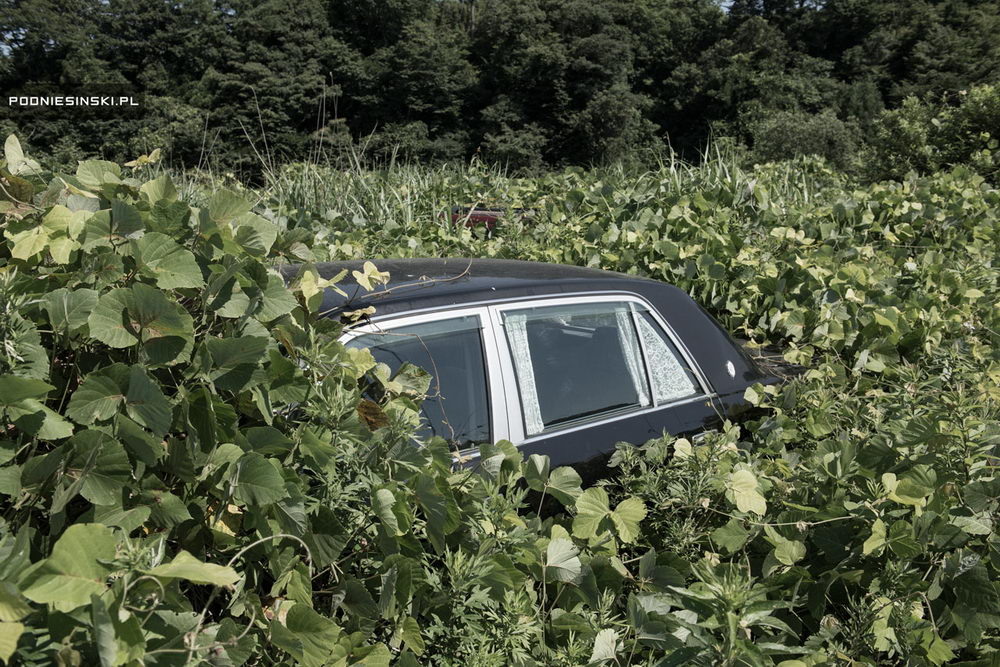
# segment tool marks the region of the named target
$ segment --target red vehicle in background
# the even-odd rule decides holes
[[[487,237],[492,236],[498,224],[502,219],[531,217],[535,211],[530,209],[498,207],[488,207],[477,205],[473,206],[456,206],[451,209],[450,218],[452,223],[456,225],[462,225],[470,229],[483,228]]]

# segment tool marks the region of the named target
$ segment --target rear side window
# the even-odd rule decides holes
[[[450,442],[455,449],[464,449],[491,441],[487,380],[480,321],[476,315],[387,329],[381,332],[361,335],[346,343],[349,348],[369,348],[376,361],[388,365],[394,374],[405,361],[424,369],[433,376],[427,396],[422,405],[424,423],[418,434],[424,437],[439,436]]]
[[[657,404],[673,401],[696,395],[701,393],[696,376],[649,312],[639,311],[637,319],[642,345],[647,361],[654,399]]]
[[[650,392],[639,340],[629,305],[625,302],[563,305],[503,311],[503,323],[516,374],[527,435],[537,434],[549,428],[596,416],[651,404]]]

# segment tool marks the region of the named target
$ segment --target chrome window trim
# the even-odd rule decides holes
[[[517,446],[544,438],[571,432],[585,427],[643,414],[652,410],[667,408],[703,399],[711,400],[717,396],[700,367],[684,343],[656,309],[643,297],[633,292],[609,292],[611,293],[566,294],[558,296],[524,297],[488,306],[497,333],[496,338],[501,352],[501,369],[507,394],[507,420],[509,440]],[[694,373],[700,386],[700,393],[692,396],[643,408],[637,405],[635,410],[620,411],[603,418],[599,415],[594,419],[554,428],[529,436],[527,436],[517,379],[507,338],[503,331],[502,312],[518,309],[584,303],[614,303],[622,301],[643,306],[674,345]],[[503,345],[498,343],[502,337]]]
[[[470,316],[479,317],[479,328],[483,350],[487,383],[488,403],[490,407],[490,425],[491,437],[494,442],[508,437],[507,393],[504,386],[504,378],[499,368],[499,349],[495,331],[488,311],[484,306],[462,307],[441,311],[399,314],[395,317],[391,316],[350,328],[341,335],[339,341],[345,344],[362,335],[386,332],[399,327],[447,320]],[[466,449],[459,453],[466,457],[468,452],[479,451],[474,449]]]
[[[589,296],[622,295],[633,297],[645,302],[635,291],[623,290],[593,290],[533,296],[521,296],[485,299],[474,301],[413,309],[398,313],[392,313],[379,315],[377,311],[378,305],[377,299],[366,301],[363,305],[370,305],[376,308],[376,314],[366,319],[365,322],[375,322],[430,313],[471,308],[487,307],[494,305],[504,305],[510,303],[519,303],[538,299],[561,298],[574,298]],[[349,330],[353,330],[352,326]]]

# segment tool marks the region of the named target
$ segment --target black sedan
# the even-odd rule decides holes
[[[374,314],[346,330],[343,340],[350,347],[369,348],[375,358],[395,371],[406,361],[428,370],[433,376],[428,398],[424,399],[422,437],[441,436],[450,442],[463,460],[475,461],[477,444],[508,439],[525,454],[548,454],[553,465],[584,465],[602,460],[621,441],[640,443],[667,433],[694,436],[747,409],[743,391],[754,383],[774,384],[778,378],[763,371],[709,314],[678,288],[661,282],[596,269],[509,260],[461,259],[376,260],[377,268],[390,273],[390,281],[371,292],[349,287],[347,298],[328,289],[322,309],[333,316],[374,306]],[[337,262],[318,265],[322,277],[332,277],[343,269],[360,270],[362,262]]]

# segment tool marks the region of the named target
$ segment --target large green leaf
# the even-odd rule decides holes
[[[576,501],[577,514],[573,521],[573,536],[585,539],[594,537],[601,532],[601,525],[610,513],[609,501],[607,493],[602,487],[592,487],[585,490]]]
[[[766,499],[758,491],[758,481],[753,472],[744,469],[732,473],[727,480],[727,486],[731,490],[737,509],[742,512],[753,512],[759,515],[764,515],[767,511]]]
[[[547,580],[568,583],[576,583],[580,578],[582,567],[579,557],[579,550],[570,539],[563,537],[551,539],[546,548],[544,565],[545,569],[545,576]]]
[[[96,339],[113,348],[121,348],[133,345],[138,342],[138,333],[131,325],[127,325],[126,312],[131,301],[131,291],[126,288],[118,288],[110,291],[100,296],[96,305],[88,318],[88,322],[91,335]]]
[[[269,342],[268,338],[253,336],[246,336],[237,338],[209,338],[204,342],[212,358],[213,368],[208,376],[218,389],[238,392],[246,387],[259,363],[263,359]]]
[[[636,497],[629,497],[620,502],[611,514],[611,519],[619,537],[623,542],[630,543],[635,542],[640,532],[639,523],[646,517],[646,510],[644,502]]]
[[[341,634],[339,626],[331,620],[321,615],[306,605],[300,603],[294,605],[288,612],[283,625],[276,621],[271,624],[272,640],[276,645],[288,652],[297,662],[305,667],[322,667],[327,664],[331,656],[331,650],[336,644]]]
[[[71,333],[87,325],[89,316],[96,306],[98,298],[98,292],[92,289],[82,288],[71,290],[64,288],[60,288],[45,295],[43,302],[49,317],[49,321],[54,331],[66,334]]]
[[[426,650],[426,644],[421,634],[420,627],[416,619],[411,616],[407,616],[402,621],[400,635],[404,644],[416,655],[420,655]]]
[[[294,295],[286,286],[283,280],[278,276],[272,274],[268,276],[267,287],[259,292],[259,306],[254,315],[261,322],[269,322],[290,312],[298,305]]]
[[[25,597],[37,603],[50,604],[57,610],[68,611],[89,603],[91,594],[101,595],[106,589],[105,581],[111,571],[111,564],[116,554],[116,541],[111,529],[99,524],[76,524],[69,527],[56,542],[50,556],[32,567],[22,575],[19,585]]]
[[[132,480],[132,468],[125,450],[122,445],[108,434],[94,429],[87,429],[76,434],[68,441],[74,453],[70,463],[82,480],[81,495],[95,505],[117,505],[121,503],[122,489]]]
[[[200,288],[204,286],[202,275],[194,254],[181,246],[168,236],[157,232],[148,232],[141,238],[132,242],[133,248],[133,255],[137,260],[144,274],[155,279],[157,286],[162,289],[191,288]]]
[[[87,160],[79,163],[76,173],[77,178],[85,187],[96,189],[106,183],[116,184],[120,182],[121,168],[115,163],[103,160]]]
[[[142,342],[146,353],[152,363],[159,365],[175,364],[188,358],[193,342],[193,319],[182,307],[171,301],[162,291],[139,282],[130,288],[113,289],[100,297],[94,310],[88,319],[91,335],[98,340],[113,348],[123,348]]]
[[[140,191],[145,195],[150,204],[155,204],[163,200],[169,202],[175,200],[177,196],[177,191],[168,173],[162,175],[145,183],[140,187]]]
[[[745,529],[740,521],[736,519],[730,519],[726,524],[718,528],[711,533],[712,540],[727,553],[732,554],[739,550],[746,542],[749,537],[749,532]]]
[[[236,497],[246,504],[264,506],[269,505],[284,497],[286,493],[284,482],[279,471],[268,459],[257,453],[248,453],[239,459],[233,467],[236,487]]]
[[[376,515],[389,535],[398,536],[402,534],[400,530],[397,518],[393,510],[396,500],[393,494],[389,489],[382,488],[375,491],[372,500],[372,505]]]
[[[211,197],[208,207],[209,216],[215,223],[228,223],[250,211],[252,205],[242,197],[228,190],[219,190]]]
[[[116,414],[125,398],[125,393],[117,378],[107,370],[103,369],[89,375],[74,392],[71,397],[66,409],[66,416],[81,424],[88,425],[95,422],[109,419]]]

